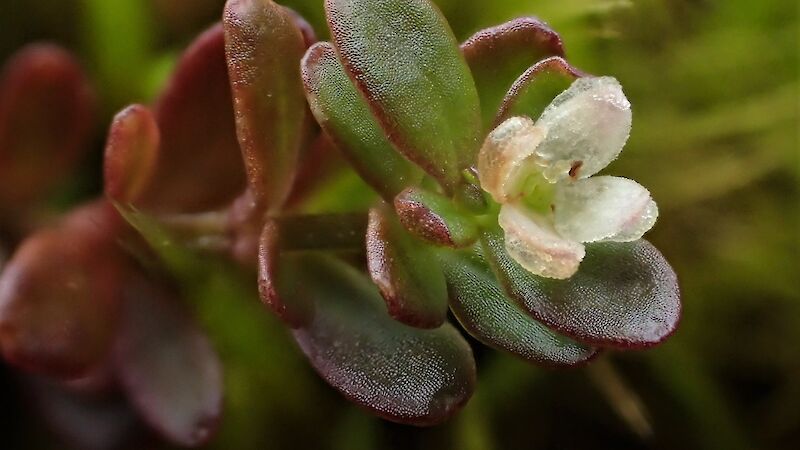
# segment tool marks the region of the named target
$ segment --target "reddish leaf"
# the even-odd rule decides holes
[[[176,301],[172,293],[143,279],[137,279],[126,286],[122,323],[114,354],[114,362],[122,384],[132,404],[142,415],[145,421],[173,443],[186,446],[198,446],[208,441],[216,430],[222,409],[222,369],[217,356],[205,335]]]
[[[367,265],[372,279],[378,287],[386,303],[390,315],[397,320],[411,326],[422,328],[435,328],[441,326],[446,319],[447,309],[447,295],[444,277],[432,251],[421,241],[406,232],[391,211],[387,208],[375,208],[370,211],[366,242],[367,254]]]
[[[391,421],[416,425],[432,425],[440,423],[452,416],[466,403],[475,388],[475,365],[471,349],[455,328],[448,324],[433,330],[422,330],[406,326],[392,319],[386,314],[379,294],[363,275],[335,260],[309,256],[305,262],[303,287],[316,302],[317,313],[312,323],[293,332],[296,340],[315,368],[325,380],[353,402]]]
[[[297,15],[269,0],[228,0],[223,16],[228,66],[234,98],[238,136],[251,189],[258,200],[273,210],[280,208],[287,198],[295,176],[301,147],[308,137],[310,121],[300,76],[300,61],[307,47],[306,42],[310,37],[304,36],[297,24]]]
[[[7,360],[25,369],[38,373],[67,378],[79,376],[91,369],[105,357],[115,330],[121,279],[127,263],[116,242],[122,222],[113,208],[105,203],[96,203],[75,212],[56,228],[39,231],[23,242],[11,259],[0,277],[0,344]]]
[[[421,188],[408,188],[399,194],[394,200],[395,209],[403,226],[410,232],[423,239],[436,245],[456,247],[465,247],[475,242],[478,237],[478,228],[471,218],[448,198]]]
[[[658,250],[645,240],[624,243],[614,242],[587,244],[585,257],[577,273],[567,280],[557,280],[539,277],[528,272],[509,257],[504,248],[503,239],[497,234],[487,234],[484,243],[485,251],[508,295],[515,300],[535,318],[558,331],[580,341],[596,345],[623,348],[645,348],[661,343],[675,331],[681,314],[680,294],[675,273]]]
[[[60,48],[51,45],[39,44],[24,48],[8,61],[0,78],[0,209],[14,209],[35,201],[47,193],[59,182],[72,171],[88,148],[88,140],[91,129],[94,98],[85,75],[72,56]]]
[[[498,111],[492,129],[507,119],[514,116],[526,116],[536,120],[555,97],[566,89],[578,78],[586,76],[584,72],[571,66],[567,61],[559,57],[551,57],[535,64],[526,70],[513,84],[506,94]]]
[[[231,91],[225,58],[223,27],[217,24],[201,35],[186,51],[155,108],[155,113],[161,134],[161,145],[152,181],[143,194],[141,202],[144,209],[159,212],[194,212],[210,210],[226,205],[244,190],[246,184],[243,165],[236,134]]]
[[[296,27],[300,30],[303,37],[304,41],[305,48],[308,48],[315,44],[318,41],[316,33],[311,24],[301,15],[292,9],[287,7],[284,7],[290,14],[295,23]]]
[[[140,105],[132,105],[122,111],[115,116],[110,128],[104,158],[105,193],[108,198],[126,204],[135,202],[150,181],[152,176],[158,152],[160,135],[155,119],[149,109]]]
[[[489,127],[493,123],[499,106],[509,87],[527,68],[545,58],[552,56],[564,56],[564,49],[560,36],[546,24],[534,17],[522,17],[503,24],[480,31],[467,40],[461,47],[472,72],[480,97],[484,126]]]

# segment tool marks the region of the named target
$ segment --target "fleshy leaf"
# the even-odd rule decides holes
[[[323,42],[315,45],[307,52],[302,64],[302,73],[309,104],[314,115],[325,132],[348,159],[362,178],[388,201],[408,185],[418,182],[423,177],[420,169],[401,156],[388,140],[383,130],[376,121],[363,98],[348,77],[337,57],[334,48],[330,43]]]
[[[105,357],[112,342],[118,309],[121,278],[125,267],[124,255],[116,246],[116,240],[122,221],[108,204],[96,203],[80,209],[70,215],[57,227],[36,232],[22,243],[4,269],[0,278],[0,342],[5,358],[10,362],[32,372],[63,378],[73,378],[85,374]]]
[[[296,174],[300,150],[307,137],[310,122],[300,77],[299,63],[306,49],[306,40],[296,23],[296,14],[270,0],[228,0],[223,16],[228,67],[233,95],[238,136],[251,189],[258,201],[273,210],[279,209],[286,199]]]
[[[461,48],[470,67],[479,93],[484,126],[489,129],[494,122],[499,106],[509,88],[520,75],[532,65],[548,57],[555,56],[564,56],[564,49],[560,36],[546,24],[534,17],[522,17],[478,32],[462,44]]]
[[[571,66],[567,61],[560,57],[555,56],[543,60],[533,65],[523,72],[513,83],[503,99],[493,125],[495,127],[509,118],[515,116],[526,116],[536,120],[556,96],[567,89],[577,79],[587,75],[583,72]]]
[[[445,279],[432,251],[422,241],[406,232],[393,213],[387,208],[374,208],[370,210],[366,241],[367,257],[367,265],[372,279],[378,287],[385,300],[390,315],[397,320],[411,326],[422,328],[437,328],[445,322],[447,311],[447,296]]]
[[[468,214],[455,205],[452,200],[433,192],[419,188],[408,188],[399,194],[393,202],[400,221],[408,231],[425,240],[436,245],[456,247],[464,247],[470,245],[476,241],[479,235],[477,226]]]
[[[126,286],[125,298],[120,333],[114,351],[114,363],[123,386],[131,402],[147,423],[156,429],[173,443],[186,446],[198,446],[210,439],[216,429],[222,409],[222,371],[220,363],[208,339],[176,301],[170,292],[143,279],[135,279]]]
[[[223,28],[219,23],[199,36],[183,55],[154,109],[161,134],[161,144],[154,175],[143,194],[141,201],[143,209],[156,212],[185,213],[212,210],[226,205],[245,189],[245,173],[236,133],[231,90],[225,57]]]
[[[116,115],[111,125],[106,146],[104,161],[105,193],[108,198],[123,203],[134,203],[150,180],[154,169],[159,147],[160,134],[155,119],[149,109],[141,105],[131,105]]]
[[[451,309],[458,320],[471,335],[485,344],[497,349],[509,352],[533,363],[551,366],[570,366],[585,362],[597,355],[597,349],[579,343],[557,334],[532,318],[507,296],[499,285],[489,266],[478,254],[466,251],[440,251],[440,258],[448,281]]]
[[[634,181],[625,178],[608,176],[597,176],[572,182],[558,183],[555,192],[554,224],[558,233],[566,238],[581,242],[593,242],[602,240],[629,241],[637,240],[655,224],[658,212],[657,207],[646,189]]]
[[[9,60],[0,78],[0,209],[23,207],[45,195],[75,167],[84,153],[88,150],[94,104],[94,97],[85,74],[71,55],[56,46],[40,44],[24,48]]]
[[[567,280],[554,280],[535,276],[520,266],[505,252],[502,238],[496,234],[487,234],[484,243],[485,250],[499,279],[510,297],[514,299],[535,318],[559,332],[581,341],[596,345],[623,348],[641,348],[653,346],[665,340],[676,329],[681,313],[680,294],[675,273],[658,250],[645,240],[626,243],[609,242],[586,245],[586,255],[577,273]]]
[[[460,182],[461,170],[472,165],[482,132],[478,96],[471,74],[447,22],[437,7],[427,0],[326,0],[325,7],[334,43],[345,67],[359,90],[363,93],[388,137],[406,157],[415,162],[451,191]]]
[[[304,285],[316,302],[317,313],[313,322],[306,327],[294,331],[294,337],[315,368],[325,380],[353,402],[391,421],[416,425],[433,425],[443,422],[456,413],[470,397],[475,387],[475,365],[471,349],[455,328],[448,324],[434,330],[423,330],[403,325],[388,316],[377,291],[364,276],[336,260],[309,257],[305,270],[306,281]]]

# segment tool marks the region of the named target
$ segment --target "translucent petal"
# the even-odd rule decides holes
[[[499,217],[499,223],[505,232],[505,248],[509,255],[522,266],[533,274],[549,278],[564,279],[568,278],[574,274],[585,254],[585,249],[581,243],[562,238],[547,219],[541,216],[527,211],[522,207],[509,203],[502,206]]]
[[[521,170],[526,164],[522,164],[528,157],[534,155],[538,145],[545,139],[545,131],[535,126],[533,121],[526,117],[512,117],[501,124],[489,134],[480,151],[478,158],[478,170],[480,182],[483,189],[490,193],[497,202],[504,203],[519,194],[525,171]]]
[[[577,80],[565,91],[558,95],[542,114],[535,125],[548,131],[547,136],[536,151],[538,156],[537,161],[547,168],[558,167],[558,177],[565,178],[568,174],[574,178],[586,178],[600,171],[618,156],[629,136],[631,125],[631,107],[617,80],[611,77],[585,77]],[[567,165],[571,170],[562,170]]]
[[[554,205],[554,221],[557,232],[566,238],[580,242],[594,242],[604,240],[627,241],[637,240],[652,227],[656,219],[658,211],[648,191],[636,182],[625,178],[606,176],[599,176],[572,182],[560,183],[556,185]]]

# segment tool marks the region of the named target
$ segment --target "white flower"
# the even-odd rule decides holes
[[[481,186],[501,205],[499,223],[505,232],[505,245],[510,256],[532,273],[546,277],[564,279],[574,275],[585,254],[583,243],[603,241],[632,241],[638,239],[653,226],[658,215],[657,206],[646,189],[632,180],[609,176],[592,177],[615,159],[627,141],[631,126],[631,107],[617,80],[610,77],[585,77],[577,80],[565,91],[556,97],[536,122],[526,117],[513,117],[500,124],[487,138],[479,154],[478,169]]]

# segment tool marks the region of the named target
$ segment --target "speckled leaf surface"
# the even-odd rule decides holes
[[[470,218],[467,212],[455,205],[452,200],[434,192],[419,188],[408,188],[399,194],[394,200],[394,205],[400,221],[408,231],[433,244],[438,245],[456,247],[465,247],[475,242],[479,234],[476,223]]]
[[[229,0],[223,15],[227,60],[233,96],[238,137],[250,186],[257,199],[271,209],[279,209],[287,197],[296,173],[300,151],[307,137],[310,121],[300,78],[299,63],[307,47],[306,39],[297,24],[296,14],[270,0]]]
[[[132,404],[141,414],[144,420],[171,442],[185,446],[197,446],[207,441],[216,429],[222,409],[222,368],[217,356],[207,338],[170,292],[143,279],[137,279],[127,285],[120,331],[114,350],[114,362],[118,376]]]
[[[111,124],[104,156],[104,188],[106,196],[111,200],[124,203],[135,203],[150,180],[154,169],[159,147],[160,134],[153,114],[147,107],[140,105],[131,105],[116,115]]]
[[[325,132],[352,164],[362,178],[388,201],[407,186],[422,179],[422,171],[397,152],[372,114],[366,102],[348,77],[337,56],[331,43],[323,42],[315,45],[307,52],[302,64],[302,73],[309,104],[316,119]]]
[[[675,273],[658,250],[645,240],[625,243],[612,242],[587,244],[585,257],[577,273],[567,280],[546,279],[531,274],[509,257],[505,250],[502,237],[494,233],[486,233],[484,241],[484,248],[496,274],[510,297],[514,299],[536,319],[558,331],[580,341],[602,346],[622,348],[641,348],[653,346],[665,340],[676,329],[681,313],[680,294]]]
[[[391,421],[417,425],[433,425],[443,422],[457,412],[471,396],[475,386],[475,364],[471,349],[455,328],[448,324],[434,330],[421,330],[404,325],[390,318],[386,313],[379,294],[366,277],[337,260],[321,259],[308,260],[306,271],[309,276],[308,288],[318,304],[314,321],[306,327],[294,331],[294,337],[315,368],[325,380],[353,402]]]
[[[384,297],[390,316],[408,325],[423,328],[437,328],[445,322],[448,307],[445,279],[431,248],[425,245],[421,240],[410,234],[404,229],[393,212],[388,208],[373,208],[369,214],[369,222],[366,236],[367,264],[370,275]]]
[[[472,72],[480,98],[483,122],[485,127],[489,127],[493,123],[502,100],[513,83],[527,68],[543,59],[553,56],[564,56],[564,49],[560,36],[546,24],[537,18],[529,17],[521,17],[499,25],[479,31],[462,44],[461,48]]]
[[[325,8],[334,43],[345,67],[358,88],[365,96],[383,129],[400,151],[447,187],[453,189],[460,179],[460,171],[472,164],[481,133],[479,102],[472,76],[447,22],[437,7],[427,0],[326,0]]]
[[[443,250],[438,254],[448,281],[451,310],[464,328],[474,337],[485,344],[502,351],[506,351],[533,363],[551,366],[570,366],[586,362],[597,354],[597,349],[574,341],[556,333],[537,321],[506,295],[490,268],[480,255],[469,250],[453,251]]]

